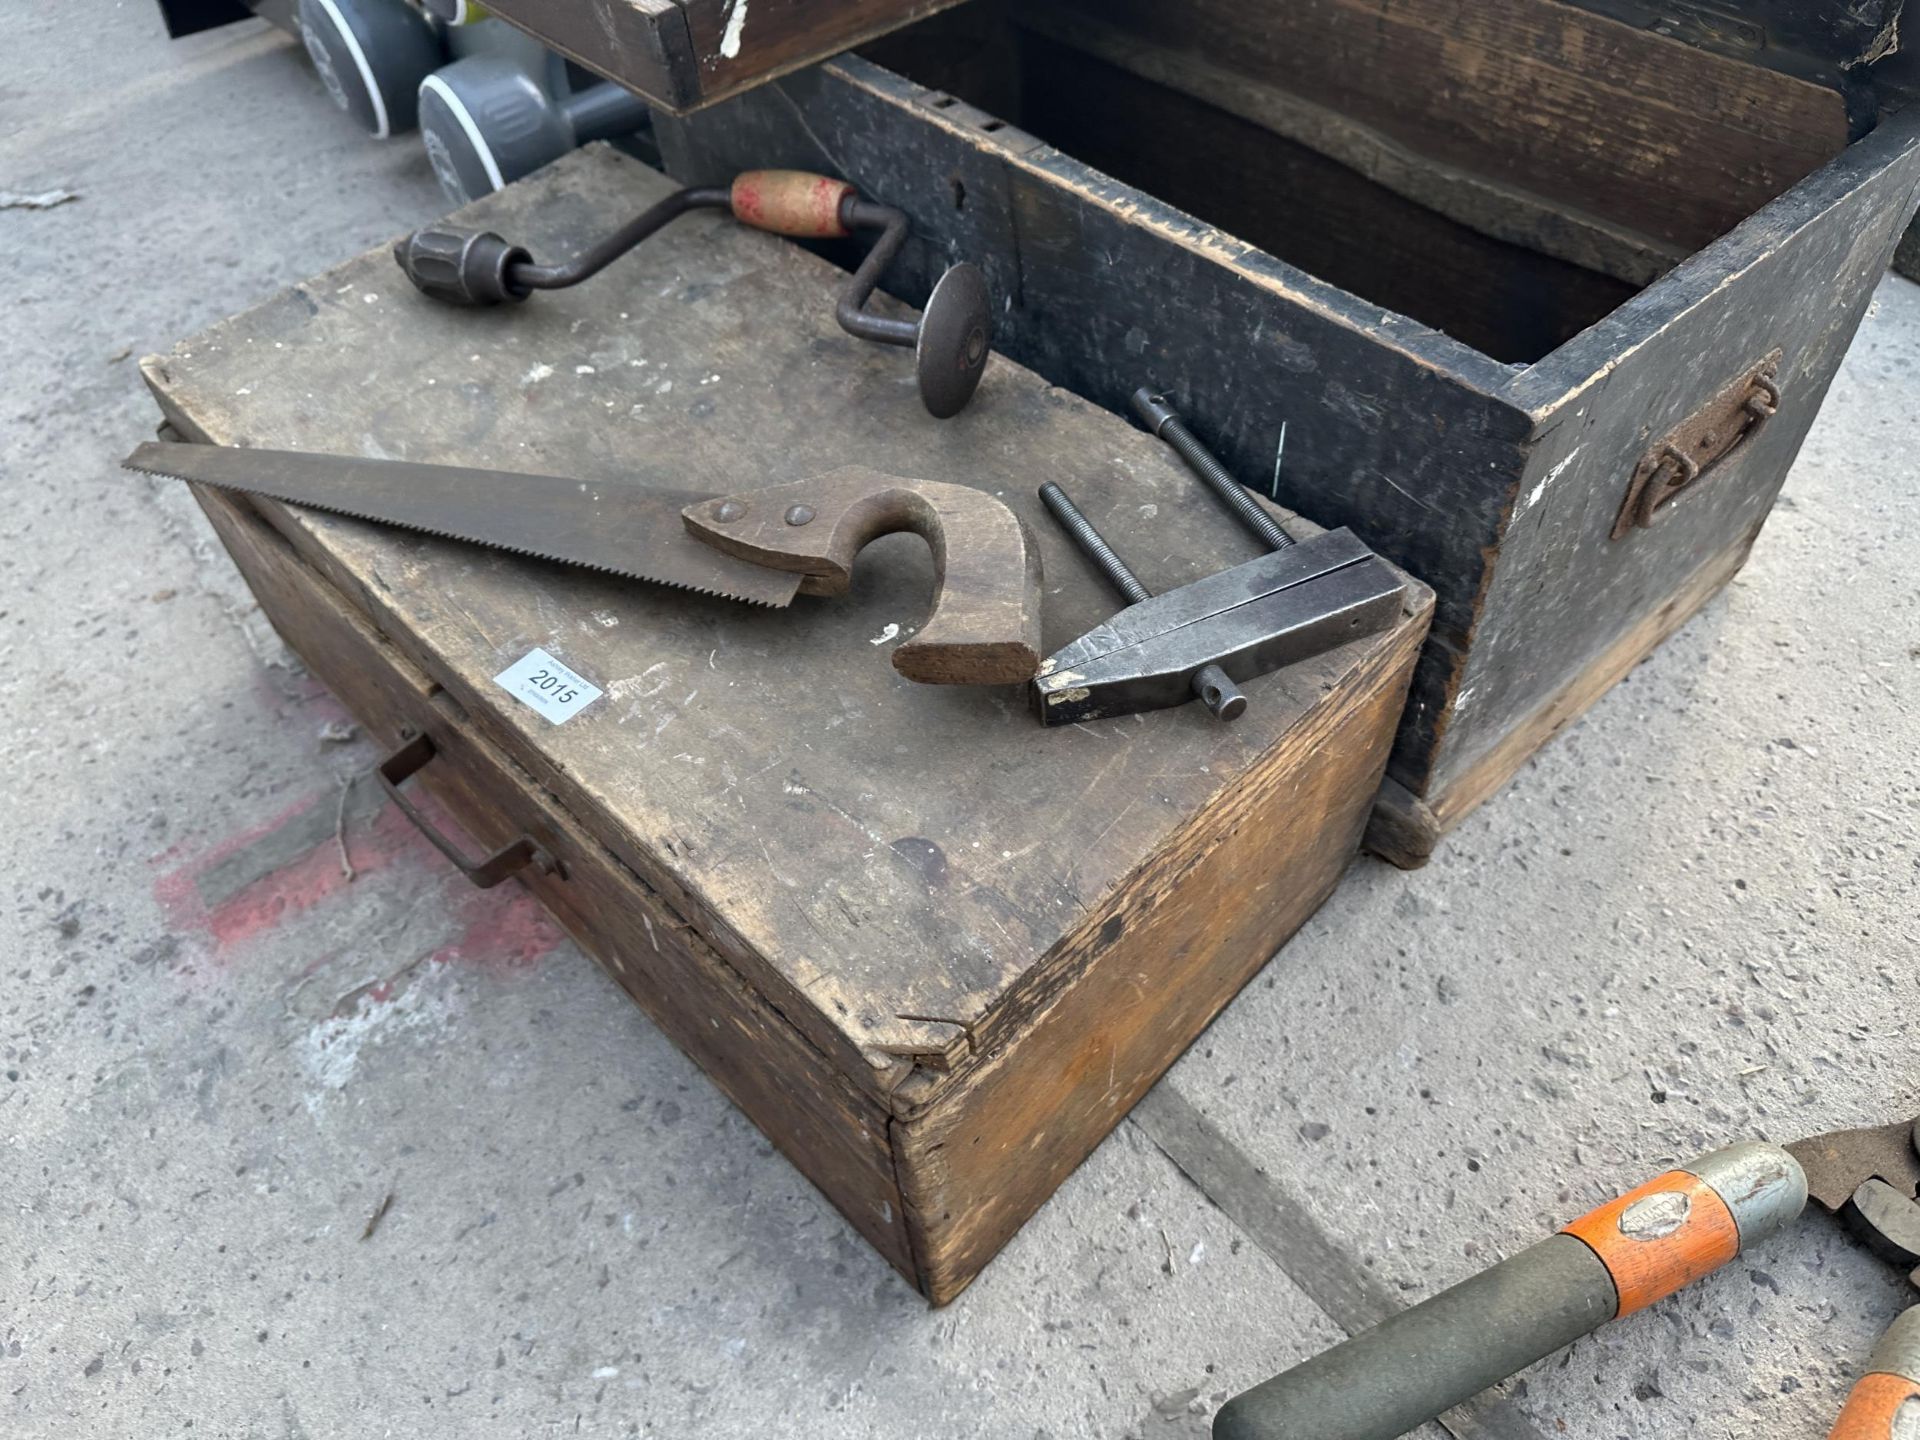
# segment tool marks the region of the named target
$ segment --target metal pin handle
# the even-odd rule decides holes
[[[1130,605],[1150,599],[1152,595],[1059,486],[1050,482],[1040,487],[1039,497],[1076,545]],[[1247,699],[1229,675],[1217,664],[1207,665],[1196,673],[1192,683],[1195,694],[1217,718],[1227,722],[1238,718],[1247,708]]]
[[[1283,550],[1296,543],[1232,476],[1220,462],[1189,431],[1163,395],[1143,386],[1130,398],[1133,411],[1146,428],[1169,445],[1242,523],[1273,550]]]

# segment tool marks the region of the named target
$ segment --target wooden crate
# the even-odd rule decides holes
[[[1917,199],[1920,116],[1892,112],[1867,64],[1890,44],[1899,5],[1746,4],[1752,35],[1732,23],[1675,40],[1632,23],[1632,0],[1607,0],[1608,16],[1556,0],[1321,0],[1255,7],[1219,0],[981,0],[876,45],[658,130],[669,171],[702,183],[759,163],[831,169],[914,217],[897,293],[917,300],[953,258],[976,260],[1001,303],[996,344],[1050,380],[1117,411],[1143,382],[1168,391],[1242,481],[1327,524],[1345,524],[1437,589],[1437,615],[1391,764],[1376,848],[1410,865],[1735,574],[1756,538]],[[1620,524],[1630,489],[1675,438],[1709,456],[1747,425],[1745,402],[1765,404],[1775,383],[1779,410],[1642,527]]]
[[[958,0],[751,0],[634,0],[489,0],[486,9],[583,66],[639,94],[660,111],[680,113],[704,106],[956,4]]]
[[[420,778],[483,847],[530,834],[560,866],[525,883],[883,1254],[936,1303],[953,1297],[1329,892],[1358,846],[1432,605],[1417,581],[1393,629],[1246,686],[1252,708],[1231,726],[1195,707],[1080,727],[1040,729],[1014,692],[913,686],[889,668],[886,641],[924,614],[932,577],[924,545],[893,536],[866,551],[854,595],[774,612],[651,587],[210,491],[201,500],[277,628],[378,739],[426,734],[435,752]],[[856,458],[891,472],[986,486],[1023,511],[1043,547],[1049,649],[1098,622],[1115,603],[1038,507],[1034,486],[1048,478],[1068,487],[1153,587],[1170,587],[1257,552],[1158,442],[997,358],[970,410],[945,423],[924,414],[906,354],[848,339],[831,319],[838,271],[788,243],[703,212],[683,220],[588,284],[500,312],[443,308],[412,292],[382,248],[144,363],[147,378],[175,430],[218,443],[337,450],[729,490],[803,477]],[[664,193],[663,177],[595,146],[463,212],[546,254],[566,254]],[[538,645],[604,689],[605,698],[555,727],[491,678]]]

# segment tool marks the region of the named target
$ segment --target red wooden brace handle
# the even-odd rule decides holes
[[[839,238],[851,233],[842,218],[843,203],[857,192],[850,182],[796,170],[768,169],[741,172],[731,184],[731,208],[736,220],[756,228],[796,238]]]

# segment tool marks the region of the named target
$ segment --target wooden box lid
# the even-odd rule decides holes
[[[700,932],[858,1085],[887,1096],[912,1073],[938,1076],[1012,1032],[1067,981],[1121,889],[1160,896],[1179,879],[1168,867],[1194,817],[1230,808],[1249,773],[1272,774],[1275,747],[1341,743],[1304,725],[1347,687],[1399,685],[1431,611],[1431,592],[1412,582],[1402,626],[1247,685],[1252,705],[1238,724],[1217,724],[1199,706],[1081,727],[1041,729],[1018,691],[915,686],[892,671],[887,645],[923,617],[933,581],[924,543],[898,535],[867,549],[851,596],[772,612],[265,503],[262,511],[496,742]],[[147,378],[178,429],[220,443],[356,453],[727,491],[796,479],[856,460],[902,475],[968,481],[1003,495],[1029,521],[1044,551],[1048,650],[1104,619],[1116,603],[1043,513],[1035,487],[1061,481],[1153,588],[1168,588],[1258,553],[1159,441],[996,356],[970,410],[945,423],[924,414],[907,352],[850,339],[831,318],[840,272],[791,244],[702,212],[678,222],[591,282],[502,310],[455,310],[415,294],[382,247],[146,362]],[[667,191],[669,181],[605,146],[593,146],[462,213],[550,257],[569,253]],[[605,698],[556,727],[492,678],[539,646],[602,688]],[[1327,801],[1306,781],[1291,800],[1306,827]]]
[[[651,104],[674,114],[696,109],[842,51],[955,4],[958,0],[488,0],[487,10],[587,68],[639,94]]]

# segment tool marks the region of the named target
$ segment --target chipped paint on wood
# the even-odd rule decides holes
[[[748,0],[732,0],[720,46],[720,53],[730,59],[737,58],[741,52],[742,39],[748,11]]]

